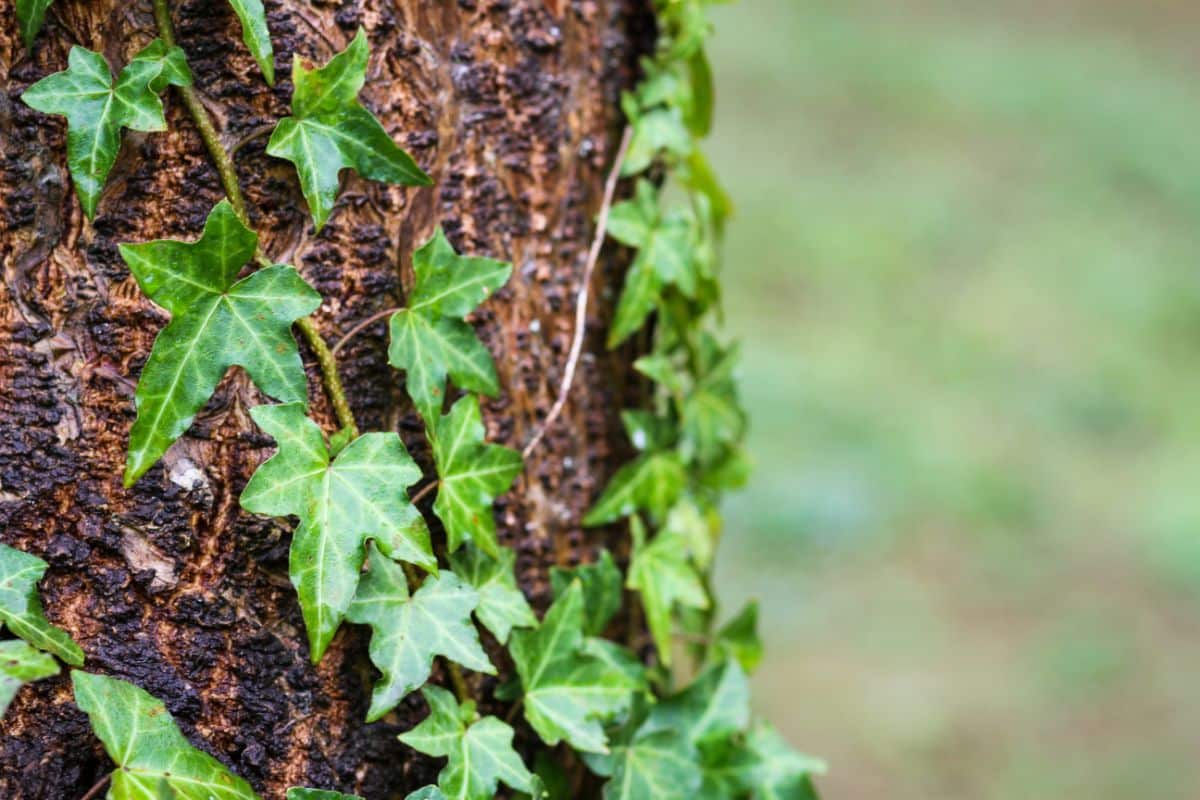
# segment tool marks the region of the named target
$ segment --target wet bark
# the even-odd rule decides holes
[[[165,315],[142,295],[117,253],[117,243],[195,237],[221,193],[216,173],[182,105],[167,95],[168,133],[127,134],[94,223],[83,219],[65,164],[65,122],[24,107],[18,96],[32,82],[64,67],[72,43],[102,52],[116,70],[155,35],[149,1],[57,0],[31,55],[18,40],[12,0],[0,0],[0,534],[0,539],[51,563],[42,588],[49,617],[71,633],[87,653],[87,669],[130,679],[165,701],[190,739],[245,777],[270,800],[297,784],[356,792],[372,800],[392,799],[433,780],[441,764],[414,754],[394,737],[425,715],[418,695],[378,724],[363,724],[373,672],[365,655],[366,631],[346,624],[320,665],[310,666],[299,611],[286,573],[289,521],[255,518],[239,510],[237,495],[272,443],[255,429],[246,410],[263,399],[239,370],[231,371],[188,435],[132,490],[120,485],[137,377]],[[227,145],[235,149],[240,179],[268,255],[295,264],[326,299],[316,318],[331,343],[370,314],[402,303],[414,249],[441,223],[456,248],[514,262],[514,279],[472,319],[496,359],[503,394],[484,403],[490,438],[520,449],[531,437],[554,400],[570,344],[574,301],[606,172],[620,134],[619,92],[630,86],[653,35],[647,0],[267,1],[279,82],[269,89],[241,41],[240,27],[225,0],[173,2],[178,37]],[[581,530],[581,514],[627,453],[616,413],[638,389],[626,353],[607,354],[602,343],[623,265],[619,255],[602,260],[593,282],[587,337],[571,400],[496,511],[503,542],[517,550],[520,585],[540,609],[548,602],[548,568],[590,559],[600,545],[620,548],[619,532]],[[390,187],[347,176],[339,206],[323,233],[314,235],[290,165],[265,156],[266,132],[288,108],[292,54],[320,63],[347,44],[361,25],[373,46],[364,101],[436,181],[431,189]],[[0,796],[16,800],[73,800],[112,768],[74,704],[65,675],[24,688],[0,725]],[[387,365],[383,320],[342,348],[342,374],[363,430],[398,430],[428,470],[428,452],[398,376]],[[332,429],[332,415],[314,367],[309,365],[310,391],[318,417]],[[496,679],[471,677],[487,706]],[[535,745],[528,731],[518,731],[519,748]]]

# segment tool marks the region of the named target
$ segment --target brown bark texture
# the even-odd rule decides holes
[[[190,740],[248,779],[269,800],[281,799],[289,784],[329,788],[388,800],[434,780],[440,765],[395,740],[426,713],[418,693],[378,724],[363,723],[372,678],[364,629],[346,624],[319,666],[310,665],[299,610],[287,573],[290,521],[256,518],[239,510],[238,495],[252,471],[273,449],[246,412],[263,399],[239,370],[231,371],[190,432],[131,490],[120,485],[137,377],[166,315],[143,296],[118,254],[117,243],[198,236],[207,213],[221,197],[220,183],[195,128],[175,96],[165,95],[169,133],[128,133],[93,223],[83,217],[66,167],[66,121],[29,110],[18,97],[33,82],[64,67],[73,43],[101,52],[116,70],[156,35],[149,0],[57,0],[31,54],[19,41],[12,0],[0,0],[0,535],[1,540],[50,562],[42,591],[49,618],[72,634],[87,654],[86,669],[130,679],[164,701]],[[489,438],[519,449],[532,437],[558,391],[573,332],[574,304],[605,176],[620,134],[619,94],[636,80],[637,61],[653,41],[653,21],[646,0],[266,0],[279,80],[268,88],[243,43],[239,25],[226,0],[181,0],[172,4],[178,37],[227,147],[235,149],[240,181],[268,256],[296,266],[324,297],[317,322],[330,343],[373,313],[402,304],[414,250],[440,223],[458,250],[513,261],[513,279],[472,318],[497,363],[502,395],[484,402]],[[621,549],[617,530],[583,531],[579,518],[627,453],[617,413],[643,389],[630,373],[630,351],[607,354],[602,343],[624,264],[618,252],[602,260],[594,277],[585,346],[570,401],[496,511],[502,542],[518,552],[518,580],[537,608],[546,608],[549,567],[590,560],[600,546]],[[346,46],[361,25],[373,47],[363,101],[436,181],[432,188],[389,187],[346,174],[340,202],[325,230],[315,236],[291,166],[265,155],[266,133],[288,110],[292,56],[319,64]],[[0,725],[0,796],[9,800],[77,800],[111,768],[62,676],[25,687]],[[340,358],[348,393],[363,430],[398,430],[428,474],[433,474],[418,420],[404,397],[401,376],[386,364],[386,325],[382,319],[343,347]],[[334,420],[310,352],[303,348],[316,416],[332,431]],[[497,679],[469,676],[486,709],[505,711],[491,696]],[[530,731],[518,729],[517,745],[527,754],[537,745]],[[503,674],[510,666],[493,641],[486,641]]]

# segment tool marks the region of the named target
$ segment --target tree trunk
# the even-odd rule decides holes
[[[310,665],[297,601],[287,576],[288,522],[253,517],[239,510],[238,495],[273,443],[254,428],[246,410],[264,400],[239,370],[232,371],[187,435],[131,490],[120,486],[137,377],[166,315],[142,295],[117,253],[117,243],[195,237],[222,191],[198,134],[175,96],[165,95],[169,133],[126,135],[94,223],[84,219],[65,165],[65,121],[29,110],[18,98],[31,82],[62,68],[73,43],[104,53],[116,70],[156,35],[149,0],[57,0],[31,55],[19,43],[12,0],[0,0],[0,284],[0,539],[51,563],[41,589],[49,618],[72,634],[87,654],[87,669],[130,679],[164,701],[192,742],[212,753],[274,800],[291,784],[356,792],[372,800],[395,798],[434,780],[439,765],[401,745],[395,737],[425,714],[418,694],[376,725],[363,724],[372,678],[364,630],[346,624],[319,666]],[[316,318],[331,344],[369,315],[399,304],[411,280],[411,253],[440,223],[458,250],[513,261],[513,280],[473,318],[496,360],[503,394],[484,403],[490,439],[518,448],[530,440],[558,391],[573,331],[574,303],[605,178],[622,125],[617,101],[654,38],[647,0],[311,0],[267,0],[280,81],[270,89],[242,43],[240,27],[226,0],[186,0],[173,4],[178,37],[227,145],[236,149],[240,179],[269,257],[296,265],[326,299]],[[549,602],[548,569],[590,559],[599,546],[618,547],[616,531],[582,531],[579,518],[626,452],[617,412],[640,388],[629,367],[631,352],[606,354],[603,341],[623,263],[602,259],[592,284],[587,336],[569,404],[496,510],[503,543],[516,549],[521,586],[540,609]],[[290,164],[265,156],[266,132],[288,109],[292,53],[319,64],[344,47],[362,25],[373,49],[363,101],[436,181],[431,189],[390,187],[350,176],[329,226],[315,236]],[[10,799],[76,800],[112,768],[75,705],[65,675],[24,688],[0,725],[0,796]],[[419,422],[403,396],[401,376],[386,365],[386,325],[382,319],[341,349],[342,374],[363,430],[398,430],[428,473],[430,465]],[[316,415],[332,428],[332,416],[314,365],[308,374]],[[474,679],[487,698],[497,679]],[[529,732],[518,731],[518,748],[534,744]]]

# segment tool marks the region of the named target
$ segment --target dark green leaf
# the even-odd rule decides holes
[[[19,689],[25,684],[58,674],[59,666],[53,657],[36,649],[24,641],[18,640],[0,641],[0,717],[2,717]]]
[[[117,765],[108,794],[109,800],[162,800],[164,786],[169,796],[181,800],[259,800],[250,786],[213,757],[191,745],[184,737],[164,705],[140,688],[125,681],[75,670],[72,674],[76,703],[89,717],[93,729],[109,756]]]
[[[609,552],[604,549],[596,562],[569,569],[554,566],[551,570],[551,584],[555,597],[561,596],[577,579],[581,582],[584,604],[584,633],[590,636],[599,635],[621,606],[622,598],[622,577]]]
[[[45,14],[48,8],[53,4],[54,0],[16,0],[16,10],[18,22],[21,32],[22,40],[27,49],[32,49],[34,41],[44,21]]]
[[[292,115],[280,120],[268,143],[267,153],[291,161],[296,167],[302,189],[318,231],[324,226],[336,202],[340,170],[350,167],[366,179],[409,185],[429,185],[432,181],[416,164],[408,153],[398,147],[376,117],[358,103],[357,97],[364,83],[369,52],[365,34],[361,28],[350,45],[321,68],[309,71],[302,66],[298,55],[294,57]]]
[[[274,68],[272,44],[267,24],[265,11],[262,0],[230,0],[231,5],[239,18],[243,31],[244,42],[260,67],[268,84],[274,85]]]
[[[439,227],[427,242],[413,254],[413,267],[416,280],[407,308],[393,315],[390,322],[389,360],[392,366],[406,371],[406,389],[428,427],[436,422],[443,404],[447,375],[462,389],[493,396],[500,390],[491,356],[464,318],[507,281],[511,273],[511,264],[486,258],[458,256]]]
[[[496,718],[489,716],[476,720],[475,704],[469,701],[460,707],[450,692],[435,686],[427,686],[422,690],[430,709],[430,715],[416,727],[400,736],[401,741],[427,755],[448,757],[448,763],[438,776],[439,787],[449,800],[489,800],[495,796],[499,781],[518,791],[532,792],[532,776],[512,746],[513,728]]]
[[[484,443],[485,430],[476,396],[468,395],[459,399],[451,409],[449,414],[438,419],[432,441],[438,476],[438,490],[433,509],[444,525],[447,536],[447,549],[453,553],[468,539],[493,558],[499,557],[499,547],[496,537],[493,503],[496,497],[507,490],[523,467],[520,452],[502,446]]]
[[[66,116],[68,120],[68,163],[84,213],[92,219],[106,179],[117,157],[122,127],[147,132],[166,130],[162,104],[157,94],[168,84],[190,85],[192,79],[182,50],[177,47],[167,49],[161,40],[155,39],[122,70],[115,83],[103,55],[75,46],[69,53],[67,70],[43,78],[23,93],[22,100],[31,107],[45,113]]]
[[[278,516],[293,514],[301,518],[291,544],[290,573],[300,601],[314,663],[320,659],[354,597],[365,556],[365,543],[372,539],[387,556],[420,565],[433,573],[437,568],[427,529],[419,511],[411,504],[406,489],[422,475],[395,433],[370,433],[359,436],[342,450],[332,464],[319,427],[305,416],[302,404],[256,406],[250,410],[254,421],[278,442],[278,452],[259,467],[241,495],[241,506],[250,512]]]
[[[382,674],[382,679],[375,685],[367,721],[377,720],[428,679],[434,658],[441,655],[475,671],[496,674],[482,648],[470,616],[478,601],[478,593],[449,571],[425,578],[424,584],[410,598],[405,575],[400,565],[385,557],[372,546],[368,570],[346,615],[351,622],[370,625],[373,632],[369,650],[372,661]]]
[[[676,107],[663,107],[642,112],[632,117],[633,135],[621,171],[622,176],[633,176],[646,170],[660,153],[666,152],[678,158],[686,158],[693,147],[693,141],[680,109]]]
[[[678,456],[672,452],[646,453],[619,469],[595,504],[583,519],[584,526],[594,526],[609,523],[640,510],[646,511],[656,518],[661,519],[678,498],[686,482],[686,474]]]
[[[320,297],[291,266],[274,265],[237,280],[240,269],[254,256],[258,237],[241,222],[227,201],[223,200],[210,213],[200,240],[193,242],[162,240],[136,245],[122,244],[119,250],[146,295],[173,315],[171,321],[157,336],[138,383],[136,398],[138,415],[132,429],[124,484],[129,487],[157,461],[174,441],[185,432],[231,365],[242,366],[262,392],[283,401],[303,401],[308,385],[291,328],[293,322],[319,307]]]
[[[45,616],[38,592],[38,585],[48,565],[41,559],[0,543],[0,622],[7,626],[12,633],[37,648],[56,655],[68,664],[78,666],[84,663],[84,654],[67,632],[51,624]]]
[[[749,724],[749,685],[745,674],[735,661],[727,661],[709,666],[682,692],[661,702],[652,709],[648,718],[639,730],[639,736],[661,731],[669,731],[694,744],[729,736],[746,730]]]
[[[493,559],[478,548],[468,544],[449,556],[450,566],[459,577],[474,587],[479,594],[479,602],[474,612],[480,623],[486,627],[501,644],[506,643],[513,627],[533,627],[537,625],[537,619],[523,594],[517,585],[514,575],[515,553],[507,548],[500,548],[499,559]]]
[[[668,667],[671,663],[672,613],[676,605],[699,609],[708,609],[709,599],[700,576],[689,558],[686,540],[670,529],[663,529],[651,542],[646,542],[644,527],[636,515],[632,520],[633,545],[634,549],[626,583],[627,587],[640,592],[647,622],[658,650],[660,661]]]
[[[363,800],[360,796],[345,794],[339,792],[326,790],[296,787],[292,787],[287,790],[286,800]]]
[[[757,633],[758,607],[757,601],[750,601],[738,615],[728,621],[718,632],[714,648],[718,654],[726,654],[735,659],[747,673],[753,673],[763,657],[763,647]]]

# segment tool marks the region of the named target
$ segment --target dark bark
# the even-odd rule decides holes
[[[174,97],[167,97],[169,133],[127,134],[94,224],[84,220],[65,166],[65,121],[35,113],[18,100],[24,87],[64,65],[72,43],[103,52],[116,69],[155,35],[149,1],[57,0],[31,55],[19,44],[12,0],[0,0],[0,301],[0,538],[51,563],[42,589],[50,619],[70,631],[87,653],[87,668],[129,679],[164,700],[192,741],[217,756],[273,800],[292,783],[358,792],[371,800],[399,797],[434,778],[438,766],[395,741],[425,710],[417,695],[377,725],[362,724],[371,678],[363,631],[347,624],[319,666],[310,666],[298,608],[285,570],[290,525],[241,513],[237,495],[272,445],[250,422],[246,409],[263,400],[238,370],[228,376],[189,434],[132,490],[120,485],[137,375],[166,316],[141,294],[117,253],[117,243],[195,237],[220,194],[217,176],[190,120]],[[317,319],[330,342],[371,314],[400,303],[411,278],[410,253],[440,222],[458,249],[514,261],[514,279],[474,317],[496,360],[503,394],[484,404],[490,438],[518,448],[528,441],[555,397],[571,338],[573,305],[604,177],[620,134],[619,92],[635,80],[637,59],[654,35],[646,0],[483,0],[382,2],[267,0],[280,80],[274,91],[264,84],[225,0],[175,2],[176,31],[228,146],[236,146],[240,179],[269,256],[295,264],[326,299]],[[619,546],[615,531],[582,531],[578,520],[625,453],[617,412],[636,388],[627,353],[606,354],[602,343],[622,265],[609,259],[596,272],[585,348],[570,403],[497,510],[502,540],[518,551],[518,578],[535,605],[546,606],[549,566],[589,560],[600,545]],[[373,47],[364,101],[436,180],[432,189],[389,187],[349,177],[330,225],[315,236],[290,166],[265,156],[265,129],[287,112],[292,53],[320,63],[345,46],[361,24]],[[24,689],[0,725],[0,797],[73,800],[111,768],[73,701],[65,675]],[[398,376],[386,363],[385,324],[381,321],[342,349],[343,377],[363,430],[398,430],[427,468],[428,455]],[[316,371],[309,368],[316,415],[331,427],[331,414]],[[476,690],[487,699],[496,681],[475,679]],[[522,730],[518,746],[534,745]]]

